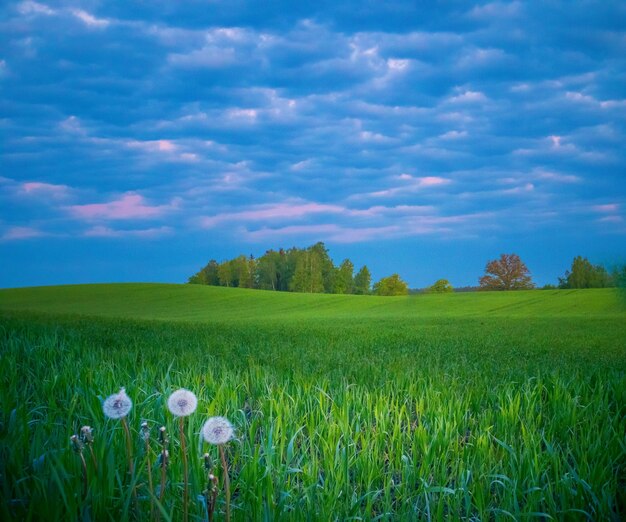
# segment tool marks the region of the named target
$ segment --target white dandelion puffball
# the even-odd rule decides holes
[[[208,443],[217,445],[226,443],[227,442],[234,438],[234,430],[232,425],[226,418],[217,416],[219,417],[212,417],[207,420],[203,426],[202,430],[202,434],[204,438]]]
[[[103,403],[103,411],[106,416],[113,419],[119,419],[127,416],[132,408],[132,401],[126,393],[124,388],[121,388],[117,394],[110,395]]]
[[[198,401],[196,395],[191,391],[184,389],[179,389],[171,394],[168,400],[168,408],[172,414],[178,417],[188,416],[196,410]]]

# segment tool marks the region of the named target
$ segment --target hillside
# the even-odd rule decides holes
[[[348,318],[406,319],[417,318],[505,317],[516,318],[532,317],[591,318],[626,317],[626,313],[615,290],[609,289],[466,293],[442,295],[418,295],[406,297],[390,297],[283,293],[266,291],[191,285],[133,283],[129,284],[103,284],[24,288],[0,290],[0,310],[31,311],[95,316],[204,322],[209,321],[287,319],[298,320]]]

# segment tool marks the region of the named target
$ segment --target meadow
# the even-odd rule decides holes
[[[0,519],[7,520],[181,520],[182,505],[182,462],[176,422],[166,408],[167,396],[180,387],[194,391],[200,403],[186,424],[190,473],[190,520],[207,520],[202,495],[208,482],[202,454],[208,452],[221,478],[217,448],[205,445],[198,435],[206,417],[225,415],[235,427],[237,438],[226,446],[230,467],[232,520],[623,520],[626,513],[626,311],[615,290],[561,290],[392,297],[311,295],[188,285],[119,284],[0,290],[0,353],[2,360],[0,399]],[[103,416],[102,401],[123,386],[135,402],[128,418],[133,441],[134,474],[129,474],[122,425]],[[171,442],[165,494],[154,515],[155,500],[148,489],[148,462],[154,482],[159,483],[157,429],[165,425]],[[85,424],[94,428],[93,457],[86,452],[88,491],[83,493],[83,467],[69,440]],[[148,450],[140,436],[142,422],[147,420],[153,441]],[[220,487],[215,519],[224,520],[225,494]]]

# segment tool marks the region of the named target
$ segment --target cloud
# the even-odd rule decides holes
[[[154,219],[162,216],[176,209],[181,201],[175,199],[168,205],[153,206],[146,204],[145,198],[139,194],[133,193],[126,193],[116,200],[111,201],[107,203],[98,203],[75,205],[67,207],[68,212],[75,218],[83,220],[96,220],[100,219],[109,220]]]
[[[28,239],[40,237],[46,234],[41,231],[33,227],[15,226],[7,229],[2,235],[0,239],[4,241],[8,241]]]
[[[97,18],[91,14],[83,10],[79,9],[74,9],[70,11],[76,18],[80,20],[86,25],[90,27],[102,28],[106,27],[110,24],[109,20]]]
[[[83,235],[87,237],[116,238],[125,238],[129,237],[136,238],[157,238],[168,235],[171,235],[174,231],[171,227],[165,226],[143,229],[133,229],[129,230],[113,229],[109,227],[98,225],[86,230]]]
[[[38,182],[34,181],[30,182],[21,183],[20,192],[29,195],[39,195],[58,199],[67,197],[71,190],[67,185]]]
[[[593,211],[603,213],[611,213],[619,211],[620,205],[616,203],[609,203],[611,204],[594,205],[592,208]]]
[[[344,227],[334,224],[322,224],[318,225],[293,225],[276,228],[263,228],[252,231],[245,229],[241,232],[247,241],[256,242],[282,241],[296,239],[301,240],[305,238],[309,241],[314,241],[318,240],[335,242],[336,243],[356,243],[388,237],[397,233],[399,227],[395,226],[362,228],[352,228]]]
[[[626,102],[623,91],[624,8],[617,1],[598,5],[496,1],[478,4],[393,2],[265,3],[262,14],[235,3],[212,3],[210,9],[199,9],[196,2],[130,4],[122,2],[17,2],[3,10],[4,43],[0,66],[4,105],[0,128],[4,140],[0,156],[3,175],[0,205],[3,230],[21,227],[38,231],[41,222],[53,241],[90,231],[88,238],[114,236],[124,241],[172,228],[164,243],[206,233],[206,249],[231,252],[245,249],[246,242],[303,237],[371,246],[384,237],[399,260],[414,237],[432,248],[436,237],[476,238],[475,250],[515,240],[525,245],[542,236],[568,238],[572,250],[597,247],[587,241],[595,232],[618,229],[626,198],[623,176],[626,159]],[[610,204],[619,205],[611,211],[592,210]],[[123,220],[143,222],[117,227]]]
[[[452,183],[452,179],[436,176],[415,177],[408,174],[402,174],[396,178],[401,181],[402,185],[367,193],[355,194],[350,197],[350,199],[377,198],[391,198],[403,194],[412,193],[435,187],[441,187]]]
[[[241,221],[247,222],[275,220],[288,220],[301,218],[313,214],[340,214],[346,212],[345,208],[337,205],[330,205],[308,202],[294,203],[264,205],[249,210],[238,212],[227,212],[201,218],[201,226],[205,228],[211,228],[221,223],[225,222],[229,223]]]

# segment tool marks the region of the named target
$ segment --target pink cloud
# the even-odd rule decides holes
[[[310,214],[331,213],[338,214],[346,212],[346,208],[339,206],[314,203],[309,203],[295,204],[284,204],[268,205],[252,210],[238,212],[217,214],[217,215],[203,218],[201,222],[202,226],[206,228],[210,228],[224,221],[251,221],[299,218]]]
[[[160,140],[143,141],[135,140],[130,140],[126,142],[126,145],[131,148],[136,148],[148,152],[162,152],[167,153],[174,152],[177,148],[176,144],[169,140],[162,139]]]
[[[290,226],[278,228],[264,228],[253,231],[244,231],[249,241],[264,241],[289,237],[295,237],[300,238],[304,236],[309,237],[322,239],[339,243],[352,243],[370,240],[374,238],[389,237],[398,233],[400,227],[394,226],[359,228],[343,227],[333,224]]]
[[[106,237],[110,238],[129,237],[140,237],[147,238],[158,237],[172,233],[172,228],[165,226],[146,229],[134,230],[117,230],[102,226],[96,226],[91,228],[84,233],[84,236],[89,237]]]
[[[418,177],[414,177],[407,174],[403,174],[395,178],[407,183],[402,185],[379,191],[362,194],[357,194],[351,197],[351,199],[359,199],[369,197],[391,197],[400,194],[417,191],[426,188],[447,185],[453,181],[449,179],[435,176]]]
[[[30,195],[40,194],[53,197],[63,197],[67,195],[70,189],[67,185],[59,185],[40,182],[26,182],[21,185],[21,191]]]
[[[2,240],[16,240],[32,238],[37,237],[44,235],[41,231],[31,227],[18,227],[10,227],[1,237]]]
[[[614,203],[612,204],[606,204],[593,206],[592,209],[593,210],[597,212],[604,213],[610,213],[617,212],[619,209],[619,205]]]
[[[126,193],[119,199],[106,203],[102,203],[79,205],[75,205],[67,207],[70,213],[76,218],[89,220],[94,219],[107,219],[111,220],[128,219],[146,219],[159,217],[169,211],[174,209],[178,206],[179,200],[174,200],[170,205],[152,206],[145,203],[145,199],[141,195],[134,193]]]

